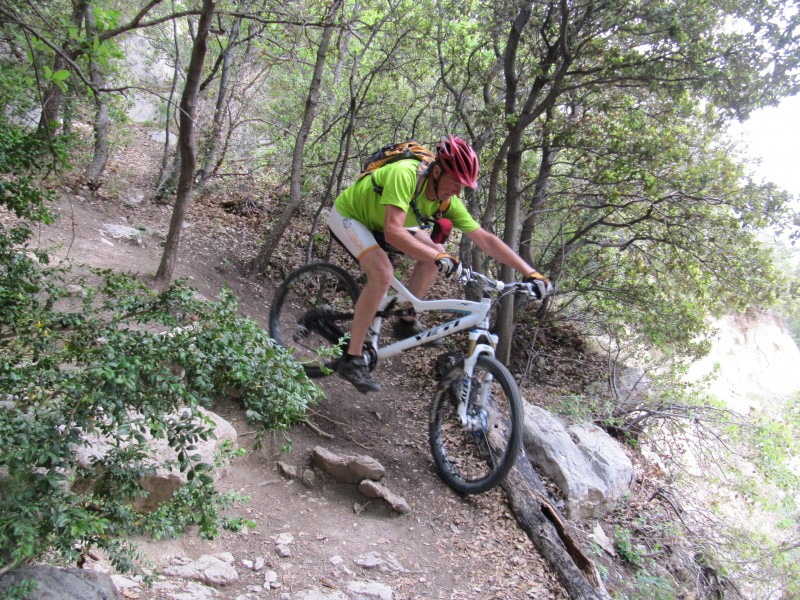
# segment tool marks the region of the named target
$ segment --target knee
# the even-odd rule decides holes
[[[386,265],[383,265],[379,268],[373,269],[367,275],[368,283],[380,288],[384,292],[389,289],[394,273],[392,265],[390,263]]]
[[[395,274],[394,271],[394,266],[390,263],[381,272],[380,277],[381,285],[387,290],[390,286]]]

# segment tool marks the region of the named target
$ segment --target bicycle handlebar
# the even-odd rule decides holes
[[[500,293],[504,291],[523,291],[535,299],[536,295],[530,283],[518,282],[511,282],[507,283],[502,281],[493,279],[477,271],[464,267],[461,274],[458,278],[459,283],[466,284],[471,282],[478,284],[483,291],[488,293],[495,292]]]

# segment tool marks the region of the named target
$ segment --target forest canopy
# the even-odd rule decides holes
[[[132,98],[144,98],[157,105],[172,136],[183,110],[176,106],[199,39],[202,16],[208,15],[207,53],[197,70],[194,181],[202,187],[217,178],[275,178],[291,181],[289,197],[271,199],[285,205],[284,215],[269,232],[255,267],[263,271],[291,217],[301,212],[315,219],[357,172],[361,159],[386,142],[414,138],[431,145],[449,132],[469,139],[481,156],[480,188],[464,197],[475,217],[556,281],[561,301],[551,307],[550,318],[579,322],[587,332],[615,335],[623,330],[663,349],[690,354],[709,314],[740,310],[751,304],[767,305],[786,292],[788,283],[756,232],[767,228],[796,234],[797,218],[784,191],[752,178],[740,156],[723,136],[726,119],[741,118],[798,90],[798,13],[792,2],[696,3],[651,1],[561,2],[394,1],[390,2],[152,2],[140,4],[75,0],[66,2],[1,3],[4,116],[51,133],[66,133],[77,120],[93,124],[96,138],[95,159],[86,168],[89,179],[100,179],[112,136],[108,123],[124,122]],[[175,193],[181,153],[171,157],[166,150],[160,192]],[[462,242],[461,258],[482,268],[485,258]]]

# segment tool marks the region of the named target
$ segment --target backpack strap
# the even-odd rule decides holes
[[[416,201],[421,192],[427,172],[427,170],[423,173],[419,173],[417,177],[417,184],[415,190],[415,192],[410,201],[410,205],[418,222],[422,228],[430,227],[431,223],[430,219],[422,216],[418,209]]]

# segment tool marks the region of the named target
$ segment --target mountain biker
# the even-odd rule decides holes
[[[388,244],[416,261],[407,289],[418,298],[424,298],[438,271],[447,277],[457,278],[462,269],[459,260],[446,252],[442,244],[434,242],[409,209],[416,190],[418,161],[411,158],[389,163],[374,171],[374,181],[369,177],[364,177],[344,190],[337,198],[329,218],[329,228],[338,239],[358,261],[368,280],[356,303],[347,352],[340,362],[336,373],[364,393],[381,390],[381,385],[373,380],[363,354],[363,346],[368,329],[391,282],[393,267],[386,252],[380,247],[373,232],[381,232]],[[450,134],[435,146],[436,159],[428,170],[417,198],[417,211],[424,217],[430,217],[450,200],[445,215],[452,224],[489,256],[523,274],[540,298],[553,292],[553,284],[519,256],[497,236],[485,230],[471,217],[458,197],[464,187],[476,189],[479,166],[477,154],[467,142]],[[424,329],[414,317],[397,320],[394,333],[397,338],[408,338]],[[375,188],[376,184],[382,188],[380,194]]]

